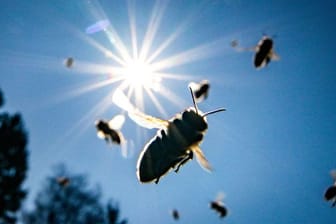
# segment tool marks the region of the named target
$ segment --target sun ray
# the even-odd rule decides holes
[[[151,65],[155,71],[160,70],[166,69],[179,66],[185,64],[186,64],[210,57],[222,52],[224,49],[228,49],[227,42],[222,39],[219,39],[212,42],[198,46],[188,50],[184,51],[155,63],[151,64]]]
[[[149,21],[148,27],[142,45],[139,58],[144,61],[146,59],[151,46],[154,39],[157,31],[161,23],[161,20],[168,2],[167,0],[156,0],[155,4],[152,11],[151,17]]]
[[[162,86],[159,93],[175,105],[179,107],[180,108],[184,108],[186,104],[187,106],[188,104],[188,103],[176,94],[170,90],[163,86]]]
[[[153,102],[155,106],[158,110],[164,117],[168,117],[167,113],[162,106],[156,97],[153,93],[149,88],[145,88],[145,90]]]
[[[136,25],[136,21],[135,6],[136,2],[131,0],[129,0],[127,1],[128,5],[128,11],[130,27],[130,31],[133,53],[133,58],[138,58],[138,49],[137,38]]]

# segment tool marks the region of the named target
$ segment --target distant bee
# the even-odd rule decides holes
[[[216,199],[216,200],[210,202],[210,208],[214,210],[218,213],[220,218],[224,218],[228,213],[228,211],[226,207],[222,201],[224,196],[222,193],[219,193]]]
[[[257,68],[261,68],[265,66],[272,60],[278,60],[279,58],[279,56],[274,52],[273,47],[273,41],[270,37],[266,36],[264,36],[259,42],[256,47],[255,51],[256,51],[254,58],[254,66]]]
[[[232,48],[233,47],[234,48],[238,46],[238,40],[232,40],[230,44]]]
[[[332,184],[329,188],[328,186],[328,188],[325,192],[324,197],[326,201],[332,201],[332,205],[330,206],[335,207],[336,203],[336,170],[332,170],[330,173],[334,180],[333,186]]]
[[[74,63],[74,58],[70,57],[69,57],[65,59],[65,63],[64,61],[66,67],[68,68],[72,68],[72,67]]]
[[[194,104],[194,108],[189,108],[167,121],[144,114],[135,108],[129,101],[123,92],[118,89],[113,96],[113,102],[128,112],[129,117],[139,125],[148,128],[155,128],[159,129],[156,136],[155,136],[146,144],[139,157],[137,163],[137,176],[139,181],[143,183],[153,182],[158,183],[160,178],[173,168],[178,173],[179,168],[187,162],[192,159],[194,154],[202,168],[210,171],[211,167],[199,146],[208,127],[206,119],[207,115],[226,110],[222,108],[208,112],[201,115],[197,107],[192,89],[189,86]]]
[[[199,83],[190,82],[189,86],[193,91],[195,99],[196,102],[200,102],[204,100],[208,97],[210,85],[208,81],[209,80],[203,80]]]
[[[65,187],[70,183],[70,179],[66,177],[58,177],[56,180],[59,185],[59,186],[64,187]]]
[[[124,137],[121,131],[119,131],[123,125],[125,120],[125,116],[123,115],[117,115],[114,117],[109,121],[101,120],[96,120],[95,124],[97,131],[97,135],[98,137],[103,139],[108,143],[113,143],[118,145],[122,145],[122,153],[125,158],[127,156],[126,147],[123,146],[126,142]]]
[[[173,209],[171,212],[171,214],[174,219],[175,220],[179,220],[180,216],[178,210],[177,209]]]

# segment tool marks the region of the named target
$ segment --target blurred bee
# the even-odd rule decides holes
[[[210,208],[214,210],[218,213],[220,218],[224,218],[228,213],[228,211],[223,202],[222,201],[224,197],[224,195],[223,193],[219,193],[217,197],[216,196],[216,200],[210,202]]]
[[[254,61],[254,64],[255,68],[259,69],[266,66],[271,60],[278,60],[280,59],[278,55],[274,52],[273,47],[273,40],[269,37],[265,35],[264,35],[258,43],[257,46],[251,48],[247,48],[239,47],[238,45],[238,41],[234,39],[231,43],[231,46],[237,50],[240,51],[254,51],[255,53],[253,63]]]
[[[178,173],[179,168],[187,162],[192,159],[194,154],[202,168],[210,171],[211,167],[199,146],[208,127],[206,119],[207,115],[226,110],[222,108],[202,114],[197,107],[192,89],[189,86],[194,104],[194,108],[189,108],[167,121],[147,115],[141,112],[132,105],[129,100],[121,90],[117,89],[113,96],[113,102],[120,107],[128,112],[129,117],[139,125],[148,128],[155,128],[159,129],[156,136],[155,136],[146,144],[139,157],[137,163],[137,176],[139,181],[143,183],[152,182],[158,183],[160,178],[173,168]]]
[[[174,219],[175,220],[179,220],[180,216],[178,210],[177,209],[173,209],[171,212],[171,214]]]
[[[272,60],[278,60],[279,58],[279,56],[274,52],[273,47],[273,40],[269,37],[264,35],[257,45],[255,49],[254,64],[255,67],[257,68],[261,68],[265,66]]]
[[[95,124],[97,131],[97,136],[102,139],[103,139],[108,143],[120,145],[122,145],[122,154],[125,158],[127,156],[126,147],[124,146],[126,142],[124,137],[121,131],[119,131],[123,125],[125,120],[125,116],[123,115],[117,115],[114,117],[109,121],[101,120],[96,120]]]
[[[336,203],[336,170],[332,170],[330,173],[334,180],[333,186],[332,184],[329,188],[328,186],[328,188],[325,192],[324,197],[326,201],[332,201],[332,205],[330,206],[335,207]]]
[[[189,86],[193,91],[195,99],[196,102],[198,103],[204,100],[208,97],[210,85],[208,81],[209,80],[203,80],[199,83],[191,82],[189,85]]]
[[[56,180],[59,185],[59,186],[63,187],[67,187],[65,186],[69,185],[70,181],[70,179],[66,177],[58,177]]]
[[[72,67],[74,63],[74,58],[70,57],[69,57],[67,58],[66,58],[64,63],[67,68],[72,68]]]

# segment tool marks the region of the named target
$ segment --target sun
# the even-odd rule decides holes
[[[131,87],[136,89],[143,88],[149,90],[159,91],[160,89],[160,84],[162,79],[159,74],[154,71],[153,68],[150,63],[146,63],[144,60],[137,58],[129,60],[123,70],[124,70],[123,73],[124,79],[128,84]]]

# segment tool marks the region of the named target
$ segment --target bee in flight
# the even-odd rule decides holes
[[[210,208],[217,212],[218,213],[220,218],[224,218],[228,213],[228,211],[226,207],[223,202],[224,195],[223,193],[219,193],[216,198],[216,200],[211,201],[210,204]]]
[[[171,212],[171,214],[174,219],[175,220],[179,220],[180,216],[180,215],[177,209],[173,209]]]
[[[266,36],[264,36],[259,42],[256,47],[255,51],[256,51],[254,58],[254,66],[257,68],[261,68],[265,66],[272,60],[278,60],[279,58],[279,56],[274,52],[273,47],[273,41],[270,37]]]
[[[72,68],[74,63],[74,58],[70,57],[69,57],[65,59],[64,63],[67,68]]]
[[[231,46],[239,51],[254,51],[255,53],[253,63],[254,61],[254,64],[255,68],[259,69],[266,66],[271,60],[279,60],[280,58],[274,51],[273,47],[274,43],[273,44],[273,39],[268,36],[264,35],[255,47],[249,48],[243,48],[238,46],[238,41],[234,39],[231,43]]]
[[[189,85],[189,86],[193,91],[195,99],[195,100],[197,103],[201,102],[207,98],[209,93],[210,85],[209,81],[207,80],[202,80],[202,81],[198,83],[192,82]]]
[[[336,170],[332,170],[330,173],[333,178],[334,182],[333,185],[329,186],[327,190],[325,191],[324,196],[325,200],[328,201],[332,201],[332,207],[335,207],[336,203]]]
[[[125,121],[125,116],[120,114],[115,116],[109,121],[101,120],[96,120],[95,124],[97,131],[97,135],[98,137],[103,139],[108,143],[112,144],[113,143],[117,145],[121,145],[122,147],[122,154],[125,158],[127,155],[126,148],[125,146],[126,142],[124,137],[121,131],[120,130],[123,125]]]
[[[154,128],[159,129],[157,133],[145,146],[141,152],[137,162],[137,177],[140,182],[144,183],[153,182],[158,183],[160,178],[173,168],[177,173],[180,167],[193,158],[194,153],[200,166],[206,170],[210,171],[211,167],[199,146],[207,129],[208,125],[206,119],[207,115],[226,110],[222,108],[202,114],[197,107],[192,89],[189,87],[193,101],[194,107],[189,108],[169,120],[164,120],[150,116],[141,112],[132,105],[129,100],[121,90],[117,89],[113,96],[113,102],[120,107],[128,112],[130,118],[139,125],[148,128]]]

